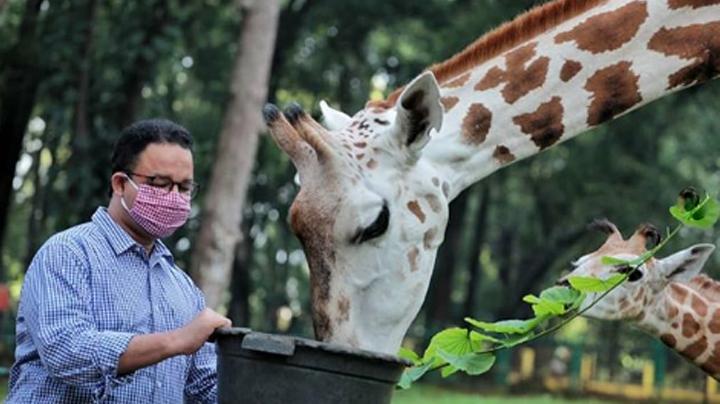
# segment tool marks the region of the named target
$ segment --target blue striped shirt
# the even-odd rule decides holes
[[[90,222],[73,227],[50,238],[37,252],[25,277],[17,316],[15,361],[10,374],[8,403],[76,403],[99,402],[122,403],[172,403],[193,402],[208,403],[216,401],[216,358],[213,344],[206,343],[194,356],[179,355],[125,375],[117,376],[118,362],[133,336],[176,329],[190,322],[205,306],[203,295],[185,273],[176,267],[170,252],[158,239],[150,255],[110,218],[106,208],[99,208]]]

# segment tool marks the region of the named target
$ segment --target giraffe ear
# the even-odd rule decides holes
[[[402,145],[415,152],[419,152],[429,140],[431,129],[440,130],[443,118],[443,111],[440,102],[440,94],[438,85],[432,73],[428,71],[422,74],[411,82],[402,93],[397,102],[397,115],[395,123],[396,130]]]
[[[351,124],[352,118],[346,114],[341,111],[332,108],[325,100],[321,100],[320,105],[321,111],[323,115],[323,122],[326,127],[331,131],[339,131],[345,128]]]
[[[665,277],[670,281],[686,282],[700,273],[704,265],[715,248],[713,244],[698,244],[678,252],[659,261],[659,267]]]

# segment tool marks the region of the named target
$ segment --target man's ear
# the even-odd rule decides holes
[[[125,184],[127,180],[127,176],[121,172],[115,172],[111,177],[111,187],[114,195],[118,195],[118,196],[122,195],[124,190]]]
[[[443,118],[443,111],[440,101],[440,94],[438,85],[432,73],[427,71],[409,83],[398,99],[396,106],[397,115],[395,122],[396,134],[403,146],[414,152],[418,152],[426,145],[430,138],[429,134],[431,129],[440,130]]]
[[[670,281],[686,282],[699,274],[710,255],[714,251],[715,246],[711,244],[697,244],[674,254],[659,261],[659,267],[665,277]]]
[[[326,128],[331,131],[339,131],[348,127],[352,123],[352,118],[346,114],[329,106],[327,102],[321,99],[320,104],[321,111],[323,115],[323,122]]]

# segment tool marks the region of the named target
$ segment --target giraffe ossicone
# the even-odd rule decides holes
[[[661,259],[652,258],[636,270],[625,282],[587,310],[584,315],[595,319],[625,321],[659,338],[667,345],[698,366],[711,376],[720,380],[720,282],[699,273],[716,247],[711,244],[697,244]],[[648,227],[641,227],[629,240],[624,240],[618,229],[610,223],[610,232],[606,241],[599,249],[576,260],[573,271],[559,282],[564,283],[568,276],[583,276],[603,279],[628,270],[627,266],[604,265],[602,258],[608,256],[628,260],[638,259],[645,251],[645,243],[649,236],[642,231]],[[599,297],[599,293],[589,293],[581,307],[582,310]]]
[[[446,62],[435,65],[381,102],[370,102],[352,117],[321,103],[327,129],[296,107],[282,114],[272,105],[264,111],[272,138],[290,157],[299,172],[301,187],[290,211],[291,227],[302,243],[310,266],[314,328],[318,339],[376,351],[396,354],[404,335],[422,305],[429,284],[437,250],[445,232],[449,202],[464,189],[497,170],[546,149],[674,91],[714,78],[720,73],[720,1],[675,0],[557,0],[535,8],[486,35]]]

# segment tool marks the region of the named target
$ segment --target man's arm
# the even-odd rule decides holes
[[[183,327],[169,332],[140,335],[133,337],[125,352],[120,357],[118,367],[118,374],[122,375],[159,362],[170,357],[182,354],[191,355],[198,351],[216,328],[231,326],[230,320],[209,309],[203,309],[190,323]]]
[[[209,343],[205,343],[202,347],[191,356],[191,361],[185,388],[185,395],[187,403],[215,403],[217,400],[217,358],[213,344]],[[194,285],[189,277],[185,277],[188,284],[193,290],[195,297],[197,310],[206,310],[204,297],[201,291]]]

